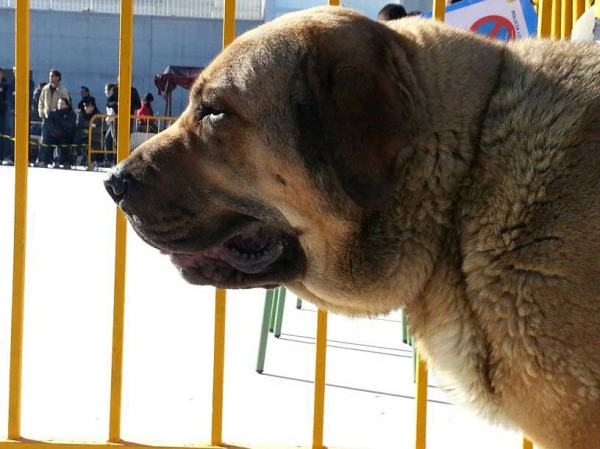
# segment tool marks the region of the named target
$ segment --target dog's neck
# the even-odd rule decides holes
[[[366,241],[360,241],[357,253],[365,255],[361,259],[364,265],[362,272],[372,280],[372,273],[381,273],[380,286],[393,285],[389,295],[399,296],[397,306],[405,307],[421,298],[425,287],[429,283],[442,252],[453,245],[458,252],[458,238],[448,233],[457,226],[455,214],[461,198],[461,191],[467,181],[477,154],[482,124],[490,99],[496,87],[506,46],[470,33],[443,26],[433,28],[418,20],[410,20],[408,25],[394,25],[400,34],[399,42],[408,60],[416,85],[407,87],[413,94],[416,133],[412,141],[414,155],[392,199],[384,210],[366,214],[362,226],[368,231],[359,233]],[[457,72],[465,75],[457,77]]]
[[[397,305],[409,312],[411,332],[416,336],[425,355],[430,356],[437,368],[438,378],[457,394],[456,402],[467,402],[470,407],[492,420],[498,419],[492,406],[493,393],[488,374],[487,346],[484,333],[477,322],[466,297],[459,240],[459,227],[457,212],[461,199],[461,191],[467,185],[470,171],[477,156],[481,126],[491,96],[496,86],[505,47],[501,45],[443,27],[435,34],[428,26],[421,31],[417,25],[400,30],[406,42],[405,49],[418,83],[416,99],[422,112],[417,128],[422,131],[414,139],[415,156],[393,200],[383,212],[373,213],[364,220],[370,231],[360,233],[370,240],[362,243],[373,256],[371,272],[384,273],[381,279],[379,293],[396,297]],[[455,77],[462,72],[464,77]]]

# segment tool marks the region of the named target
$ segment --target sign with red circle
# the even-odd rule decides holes
[[[512,22],[508,19],[504,17],[496,15],[489,15],[491,16],[486,16],[479,19],[470,27],[470,30],[478,33],[487,35],[495,38],[507,40],[516,38],[516,30]]]

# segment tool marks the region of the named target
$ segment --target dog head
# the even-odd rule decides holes
[[[378,274],[363,267],[367,258],[375,268],[377,258],[364,255],[364,223],[385,206],[396,189],[408,160],[412,157],[411,138],[415,126],[415,103],[410,93],[415,83],[398,41],[403,38],[385,26],[347,9],[324,7],[291,14],[249,32],[237,39],[205,69],[191,90],[189,104],[176,123],[135,150],[130,157],[115,168],[105,185],[142,239],[169,255],[188,282],[227,288],[271,287],[285,283],[310,300],[323,304],[339,297],[357,296]]]

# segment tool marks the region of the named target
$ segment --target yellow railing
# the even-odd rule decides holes
[[[542,38],[563,39],[569,39],[575,24],[582,14],[591,7],[591,0],[534,0],[538,16],[538,28],[537,35]],[[595,16],[600,19],[600,2],[595,4]]]
[[[92,160],[94,154],[100,154],[104,156],[105,160],[108,155],[117,155],[117,150],[114,149],[110,150],[106,149],[105,137],[110,128],[106,119],[115,119],[115,115],[97,114],[90,119],[88,127],[88,145],[87,164],[88,170],[92,170]],[[131,115],[130,119],[135,125],[136,138],[141,136],[143,141],[147,140],[156,133],[160,132],[172,125],[177,119],[177,117],[159,116],[139,116]],[[128,143],[130,149],[140,144],[141,140],[135,140]]]
[[[18,439],[21,435],[21,408],[22,362],[25,283],[26,238],[27,222],[27,197],[29,133],[29,48],[30,25],[29,0],[19,2],[16,12],[16,24],[15,28],[16,42],[15,49],[16,75],[15,117],[20,117],[15,122],[15,212],[13,270],[12,310],[11,333],[11,346],[9,376],[10,387],[9,396],[8,439]]]
[[[125,304],[126,244],[126,218],[123,212],[117,208],[116,216],[115,262],[112,357],[109,421],[109,442],[116,443],[121,442],[122,373],[123,359],[124,316]],[[121,4],[119,54],[119,82],[118,101],[121,111],[131,111],[131,76],[133,33],[133,1],[123,0]],[[125,159],[129,155],[130,121],[124,117],[118,123],[117,162]],[[117,115],[122,118],[122,113]]]
[[[19,0],[16,5],[16,117],[15,150],[15,211],[11,340],[9,379],[10,384],[8,426],[8,441],[0,441],[0,449],[45,449],[49,447],[56,449],[111,449],[129,444],[121,440],[121,416],[126,257],[126,219],[120,210],[116,210],[116,225],[113,342],[108,443],[96,444],[39,442],[22,439],[21,431],[21,390],[25,279],[27,193],[29,88],[28,79],[29,67],[29,0]],[[226,291],[217,289],[215,300],[214,362],[211,446],[196,446],[205,448],[223,447],[222,428],[226,298]],[[591,4],[591,0],[538,0],[538,37],[568,38],[574,23]],[[131,119],[155,120],[160,132],[162,123],[170,125],[175,119],[171,117],[139,117],[118,115],[117,152],[104,149],[104,127],[106,114],[93,117],[89,130],[88,167],[91,167],[91,155],[97,153],[113,153],[120,162],[129,155]],[[313,449],[323,448],[323,440],[327,322],[327,312],[318,311],[313,422]],[[130,111],[130,105],[133,26],[133,0],[122,0],[121,7],[119,69],[120,86],[118,102],[122,111]],[[427,389],[427,368],[417,352],[416,436],[415,449],[426,449]],[[235,0],[225,0],[223,47],[231,43],[235,34]],[[100,149],[94,148],[92,123],[100,119],[102,140]],[[443,0],[433,0],[434,18],[444,21],[445,8]],[[532,449],[532,443],[524,439],[522,449]],[[596,2],[596,17],[600,17],[600,2]],[[330,5],[339,6],[339,0],[328,0]]]

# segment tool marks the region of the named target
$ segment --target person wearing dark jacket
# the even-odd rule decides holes
[[[105,92],[107,96],[107,108],[113,111],[114,115],[118,113],[118,84],[108,85],[105,88]],[[117,119],[111,121],[110,137],[107,135],[105,147],[108,151],[115,149],[117,141]],[[140,97],[138,91],[132,85],[131,90],[131,102],[130,115],[135,115],[137,110],[142,106]],[[131,119],[130,124],[130,132],[134,132],[135,119]]]
[[[95,102],[95,97],[91,96],[89,88],[85,86],[81,86],[80,92],[81,98],[79,102],[77,107],[77,111],[83,110],[84,104],[86,101],[90,101],[91,100]]]
[[[54,165],[54,168],[58,168],[61,164],[65,169],[71,169],[70,145],[72,145],[74,140],[76,128],[76,117],[67,98],[61,98],[58,103],[58,109],[50,112],[44,123],[42,131],[44,145],[40,152],[36,166],[40,166],[44,167],[52,163],[53,155],[53,146],[56,145],[59,149],[59,163]]]
[[[112,108],[115,114],[119,113],[118,112],[118,84],[114,84],[108,94],[107,103],[107,107]],[[141,108],[142,106],[141,100],[138,92],[136,88],[131,87],[131,106],[130,115],[135,115],[137,110]]]
[[[91,146],[95,149],[102,149],[102,123],[101,119],[91,121],[94,116],[101,113],[97,107],[94,99],[91,97],[82,101],[82,109],[77,114],[75,143],[79,145],[77,152],[77,160],[76,165],[79,165],[83,160],[87,161],[87,149],[89,148],[90,136],[90,121],[92,125]],[[102,155],[98,154],[94,154],[91,159],[96,162]]]

